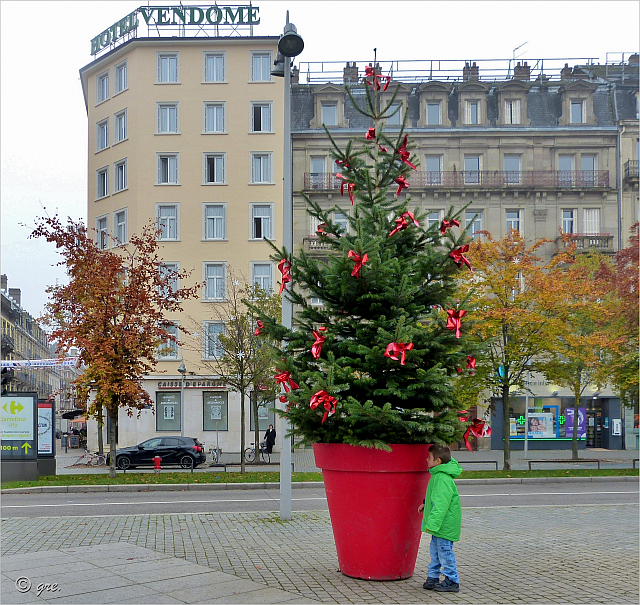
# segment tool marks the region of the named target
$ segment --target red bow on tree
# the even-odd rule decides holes
[[[473,451],[471,446],[469,442],[469,435],[471,434],[477,437],[483,437],[491,435],[491,428],[487,426],[485,421],[481,419],[475,418],[472,422],[467,429],[464,435],[465,446],[469,451]]]
[[[347,159],[344,160],[336,160],[335,163],[336,165],[343,166],[347,168],[351,167]]]
[[[324,228],[327,227],[326,223],[322,223],[318,225],[316,233],[319,235],[326,235],[324,232]]]
[[[287,407],[285,413],[286,415],[289,411],[292,404],[295,408],[295,403],[289,402],[288,401],[286,395],[280,395],[279,400],[282,404],[287,403]]]
[[[463,410],[458,412],[458,418],[460,422],[467,422],[469,421],[471,417],[470,413],[466,410]]]
[[[404,176],[401,176],[397,178],[396,177],[395,181],[398,185],[398,189],[395,195],[399,195],[402,190],[408,188],[409,184],[406,180]]]
[[[366,84],[371,85],[375,85],[376,90],[380,91],[380,79],[386,79],[386,82],[382,91],[386,91],[388,86],[391,79],[389,76],[376,75],[373,67],[367,66],[365,69],[365,80]],[[371,82],[366,78],[374,78]]]
[[[354,204],[354,199],[353,192],[355,188],[354,183],[348,183],[347,187],[350,200],[353,206]],[[344,187],[347,180],[342,174],[338,173],[337,172],[336,177],[342,180],[340,190],[342,197],[344,194]]]
[[[290,271],[291,265],[286,259],[282,259],[277,266],[282,274],[282,280],[279,293],[281,295],[286,284],[292,281],[292,279],[290,275]]]
[[[464,264],[468,266],[473,273],[470,262],[463,254],[469,250],[469,245],[467,244],[452,251],[449,255],[460,268]]]
[[[458,221],[454,219],[450,221],[446,220],[443,220],[440,227],[441,234],[443,235],[445,234],[447,229],[453,227],[454,225],[459,227],[460,225],[459,221]]]
[[[284,371],[274,377],[277,383],[282,384],[284,388],[287,393],[294,389],[298,389],[299,385],[292,380],[290,372]]]
[[[389,358],[394,360],[398,360],[398,354],[400,354],[400,364],[405,365],[406,352],[412,350],[415,344],[411,343],[399,343],[391,342],[386,348],[384,355]]]
[[[471,355],[467,356],[467,369],[470,369],[472,374],[475,370],[476,362],[476,358]]]
[[[316,360],[320,358],[322,346],[326,338],[325,336],[319,333],[326,331],[326,327],[323,326],[318,328],[318,330],[313,330],[312,333],[316,340],[312,346],[311,351],[312,355]]]
[[[467,314],[466,310],[457,310],[450,309],[446,310],[448,317],[446,328],[455,331],[456,338],[460,338],[461,334],[461,319]]]
[[[264,323],[262,321],[258,320],[257,321],[257,327],[254,333],[255,336],[259,336],[261,334],[264,327]]]
[[[320,406],[324,407],[325,411],[321,422],[324,423],[328,416],[335,414],[337,401],[336,399],[328,394],[324,390],[320,390],[313,395],[310,401],[310,408],[315,409]]]
[[[416,226],[420,226],[413,213],[408,210],[399,217],[395,219],[396,227],[389,233],[389,237],[390,237],[401,230],[405,228],[409,225],[409,218]]]
[[[361,267],[368,261],[368,254],[364,254],[362,257],[356,254],[354,250],[350,250],[348,253],[348,258],[354,260],[355,264],[351,274],[351,276],[358,278]]]
[[[380,145],[379,146],[379,151],[383,153],[387,153],[388,151],[388,149],[387,148]]]
[[[366,136],[364,137],[368,140],[372,140],[375,139],[376,134],[375,132],[375,128],[371,127],[370,127],[367,132]]]
[[[417,170],[416,166],[412,164],[409,160],[410,156],[410,152],[407,151],[406,148],[408,140],[408,135],[405,135],[402,145],[397,149],[397,152],[400,156],[401,161],[409,166],[415,170]]]

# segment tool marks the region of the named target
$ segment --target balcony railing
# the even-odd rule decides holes
[[[605,254],[615,254],[614,243],[614,236],[608,233],[599,233],[597,234],[572,234],[572,240],[576,246],[576,253],[589,252],[593,251]],[[556,245],[560,251],[565,248],[565,244],[561,238],[556,238]]]
[[[624,165],[624,179],[639,179],[639,160],[628,160]]]
[[[331,247],[326,238],[330,236],[310,236],[303,238],[303,249],[305,253],[312,255],[326,256],[331,249]]]
[[[534,187],[553,188],[609,188],[609,171],[439,171],[433,172],[417,171],[411,173],[408,178],[410,186],[424,188],[465,188],[469,187],[488,188],[530,188]],[[334,190],[339,189],[342,182],[334,173],[305,173],[304,184],[304,190]],[[636,163],[636,177],[638,168]]]

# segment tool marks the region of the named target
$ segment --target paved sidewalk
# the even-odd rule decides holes
[[[349,578],[339,573],[329,515],[326,511],[295,512],[290,522],[281,522],[276,513],[182,514],[2,519],[2,603],[273,603],[346,603],[525,604],[638,604],[638,504],[616,504],[614,494],[610,505],[490,507],[464,508],[462,541],[455,545],[461,581],[459,594],[426,593],[422,587],[429,559],[429,539],[422,540],[414,577],[397,582],[371,582]],[[15,583],[19,576],[30,578],[32,589],[26,593],[18,593]],[[58,584],[59,590],[35,595],[40,583]]]

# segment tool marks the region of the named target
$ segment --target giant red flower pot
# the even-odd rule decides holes
[[[417,511],[425,497],[429,476],[427,461],[429,445],[391,445],[391,452],[343,444],[325,444],[317,443],[313,445],[316,464],[322,471],[336,547],[340,571],[349,577],[382,581],[406,579],[413,575],[421,536],[422,514]]]

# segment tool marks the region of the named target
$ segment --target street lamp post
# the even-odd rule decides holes
[[[180,417],[180,434],[182,438],[184,435],[184,385],[185,375],[187,371],[183,359],[180,366],[177,371],[181,374],[181,388]]]
[[[297,32],[295,25],[289,22],[289,10],[286,14],[286,24],[278,44],[278,55],[272,75],[280,77],[284,76],[284,143],[283,166],[283,246],[290,254],[293,248],[292,150],[291,131],[291,73],[290,69],[291,59],[301,53],[304,47],[304,42]],[[290,520],[292,515],[291,510],[291,452],[292,446],[291,437],[283,437],[282,451],[280,459],[280,520]],[[291,329],[293,311],[291,302],[284,296],[282,302],[282,323],[286,328]],[[283,417],[281,427],[284,436],[289,430],[289,421]],[[284,70],[277,69],[284,63]]]

